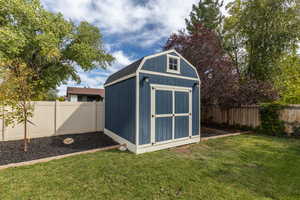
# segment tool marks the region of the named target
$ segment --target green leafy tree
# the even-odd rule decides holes
[[[41,5],[39,0],[0,0],[0,60],[1,66],[7,66],[13,61],[17,59],[21,60],[28,67],[33,70],[36,79],[41,80],[35,89],[43,90],[46,92],[51,89],[55,89],[59,85],[68,79],[72,79],[76,81],[80,81],[77,71],[77,67],[82,68],[85,72],[100,67],[106,67],[113,61],[113,57],[104,51],[102,41],[102,37],[98,28],[86,22],[80,22],[78,25],[70,21],[63,18],[62,14],[54,14],[44,9]]]
[[[282,58],[279,62],[280,72],[278,76],[276,78],[275,85],[279,92],[281,99],[282,103],[293,104],[300,104],[300,57],[294,54],[290,55],[287,55]]]
[[[259,80],[273,80],[279,70],[278,62],[282,56],[295,50],[300,37],[300,0],[250,0],[244,1],[240,0],[236,0],[227,6],[231,15],[225,21],[224,27],[227,32],[227,41],[231,42],[231,55],[236,58],[237,63],[244,63],[243,68],[242,68],[246,75]]]
[[[46,101],[54,101],[58,99],[59,98],[57,92],[58,94],[58,90],[54,89],[50,89],[44,96],[41,100]]]

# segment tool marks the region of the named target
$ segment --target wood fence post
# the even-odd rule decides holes
[[[98,102],[94,101],[94,108],[95,112],[94,115],[95,113],[94,118],[95,122],[95,126],[94,129],[96,133],[97,131],[97,122],[98,124],[97,119],[97,103]]]

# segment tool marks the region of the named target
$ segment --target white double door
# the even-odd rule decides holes
[[[191,88],[171,86],[159,85],[153,85],[152,83],[151,88],[151,143],[153,144],[166,142],[187,138],[191,136],[192,120],[192,90]]]

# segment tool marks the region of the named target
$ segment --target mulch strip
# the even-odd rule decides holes
[[[238,135],[246,133],[248,133],[251,131],[244,131],[232,129],[223,129],[217,128],[205,127],[201,127],[201,140],[205,140],[205,138],[218,138],[226,136],[231,136]]]
[[[101,132],[91,133],[76,134],[56,136],[40,138],[35,138],[30,140],[28,151],[26,152],[23,151],[23,140],[12,141],[8,141],[0,142],[0,165],[4,165],[12,163],[16,163],[50,157],[68,154],[78,152],[107,147],[117,145],[113,140]],[[66,138],[72,138],[74,141],[74,143],[67,145],[62,142]]]

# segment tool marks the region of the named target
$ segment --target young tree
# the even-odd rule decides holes
[[[27,132],[28,123],[33,123],[29,120],[33,115],[34,108],[31,102],[32,96],[38,96],[38,91],[34,90],[35,84],[39,84],[36,82],[31,80],[34,75],[32,70],[25,65],[27,64],[14,62],[13,64],[14,68],[10,69],[5,69],[1,77],[2,81],[0,85],[0,100],[3,111],[0,115],[3,119],[5,116],[5,126],[20,124],[24,124],[24,151],[26,152],[28,148],[28,130]]]

